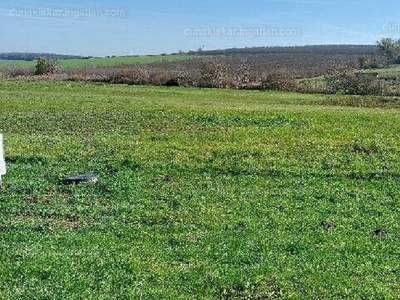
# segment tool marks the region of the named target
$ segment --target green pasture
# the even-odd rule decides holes
[[[7,172],[3,179],[3,191],[0,197],[0,299],[371,299],[397,299],[400,295],[400,188],[400,127],[399,110],[393,109],[331,105],[333,96],[272,92],[114,85],[59,82],[0,81],[0,131],[4,136]],[[96,172],[100,180],[94,184],[65,185],[61,180],[70,174]],[[371,98],[355,97],[351,101],[363,101]]]
[[[61,69],[90,67],[111,66],[135,64],[142,64],[158,62],[167,62],[185,60],[193,58],[193,56],[183,55],[156,55],[152,56],[127,56],[111,57],[101,58],[79,59],[75,59],[59,60]],[[19,68],[34,68],[36,64],[36,61],[18,61],[0,60],[0,69]]]

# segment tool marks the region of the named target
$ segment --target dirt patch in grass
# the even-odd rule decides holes
[[[59,201],[59,199],[57,198],[68,199],[71,197],[71,193],[69,193],[69,192],[51,188],[47,189],[45,192],[41,194],[32,194],[28,195],[22,200],[24,203],[35,204],[45,204],[50,203],[55,201]]]
[[[328,230],[333,230],[336,226],[335,222],[327,220],[325,220],[321,222],[321,225],[324,229],[330,231]]]
[[[358,141],[354,141],[353,150],[356,153],[363,153],[369,155],[374,154],[379,152],[378,146],[374,144],[365,144],[361,143]]]
[[[61,220],[55,225],[61,229],[73,230],[77,230],[84,226],[84,225],[82,222],[78,221],[73,221]]]
[[[76,230],[81,228],[85,226],[85,223],[77,216],[69,214],[64,214],[66,215],[56,213],[38,212],[29,211],[14,217],[8,221],[5,225],[3,229],[14,229],[21,228],[30,229],[39,232],[49,232],[60,230]]]
[[[373,234],[373,236],[377,237],[384,236],[388,233],[387,232],[384,228],[378,228],[374,230],[372,234]]]

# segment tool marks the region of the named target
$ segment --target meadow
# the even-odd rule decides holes
[[[4,189],[0,197],[0,299],[376,299],[394,299],[400,296],[400,241],[399,205],[400,123],[396,106],[382,105],[398,99],[366,96],[314,95],[282,92],[116,85],[95,83],[0,80],[0,131],[3,135],[8,172],[3,178]],[[94,184],[65,185],[62,179],[71,174],[89,172],[99,173],[99,181]]]
[[[61,69],[66,69],[77,68],[100,67],[105,67],[122,65],[139,64],[143,64],[159,62],[171,62],[185,60],[189,59],[189,55],[148,55],[146,56],[125,56],[97,58],[83,59],[71,59],[59,60]],[[0,70],[6,70],[9,68],[17,68],[34,69],[37,61],[9,60],[0,60]]]

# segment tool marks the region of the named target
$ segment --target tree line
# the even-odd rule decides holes
[[[256,47],[236,48],[232,48],[220,50],[205,50],[201,48],[196,51],[189,51],[188,54],[197,55],[203,55],[207,56],[212,55],[223,55],[246,54],[278,54],[282,53],[289,54],[287,53],[300,54],[302,53],[307,54],[346,54],[351,55],[355,54],[360,55],[373,55],[377,51],[379,46],[375,45],[310,45],[308,46],[287,46],[265,47]]]
[[[86,57],[75,55],[66,55],[50,53],[23,53],[13,52],[11,53],[0,53],[0,60],[16,60],[33,61],[37,60],[41,57],[45,57],[49,59],[57,59],[61,60],[70,59],[79,59],[84,58]]]

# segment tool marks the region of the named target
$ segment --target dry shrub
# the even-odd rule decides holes
[[[274,90],[291,91],[295,89],[295,85],[292,77],[290,73],[286,72],[274,72],[272,73],[266,74],[262,80],[260,88],[262,90]]]
[[[251,67],[248,60],[245,60],[240,63],[237,69],[236,73],[234,77],[234,87],[238,89],[245,89],[249,87],[251,82],[252,72]]]
[[[75,82],[89,81],[88,78],[88,76],[84,74],[77,73],[75,74],[69,75],[68,78],[69,81],[77,81]]]
[[[139,66],[134,66],[130,68],[127,68],[119,69],[114,73],[110,75],[109,74],[108,81],[110,83],[128,84],[135,85],[142,85],[149,84],[150,80],[150,77],[146,68],[142,65],[137,65]]]
[[[227,86],[227,68],[222,59],[214,58],[205,60],[201,67],[200,74],[199,85],[200,87],[217,88],[223,88]]]
[[[33,69],[28,69],[13,65],[14,66],[11,66],[4,71],[4,76],[9,78],[25,76],[30,76],[34,74],[34,73]]]
[[[170,71],[164,70],[159,70],[159,71],[152,73],[149,77],[149,83],[153,85],[159,86],[160,85],[165,85],[173,76]]]

